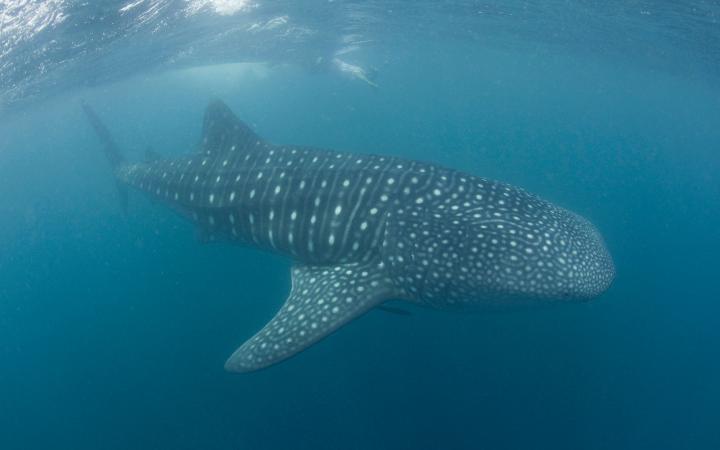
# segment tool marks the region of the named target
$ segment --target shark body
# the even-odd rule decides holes
[[[255,134],[222,103],[215,100],[206,110],[202,138],[198,151],[184,158],[125,164],[93,110],[84,106],[91,123],[105,143],[105,150],[120,183],[140,190],[194,222],[207,241],[230,241],[284,254],[293,260],[291,294],[271,321],[233,353],[224,366],[231,371],[248,372],[275,364],[303,350],[360,315],[392,298],[439,308],[490,307],[588,299],[603,293],[614,277],[614,264],[597,230],[580,216],[547,202],[519,188],[426,163],[390,157],[270,144]]]

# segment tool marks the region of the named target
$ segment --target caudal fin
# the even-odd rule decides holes
[[[117,169],[124,161],[124,158],[117,147],[109,131],[97,114],[87,103],[81,100],[81,106],[90,124],[101,141],[105,155],[113,170]],[[117,184],[119,198],[123,212],[127,213],[128,197],[127,188],[118,181]]]
[[[108,129],[102,122],[97,114],[88,104],[81,100],[81,106],[89,122],[102,142],[104,151],[108,160],[113,168],[115,168],[124,162],[124,159],[116,146]]]

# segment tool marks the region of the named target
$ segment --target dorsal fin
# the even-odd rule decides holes
[[[247,150],[256,146],[265,145],[264,141],[244,123],[238,119],[225,103],[219,100],[214,100],[207,107],[204,118],[202,138],[199,150],[202,153],[209,155],[218,155],[226,152]]]

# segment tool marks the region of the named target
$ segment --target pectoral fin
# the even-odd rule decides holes
[[[391,297],[394,291],[390,281],[378,263],[364,265],[352,264],[331,267],[297,266],[292,269],[292,287],[290,295],[283,306],[275,316],[266,326],[234,352],[225,365],[226,370],[234,372],[249,372],[272,365],[292,356],[320,340],[350,321]]]

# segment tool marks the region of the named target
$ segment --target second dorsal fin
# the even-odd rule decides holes
[[[207,106],[204,118],[202,138],[199,149],[200,153],[214,156],[234,151],[246,151],[255,147],[264,146],[265,142],[233,113],[225,103],[219,100],[214,100]]]

